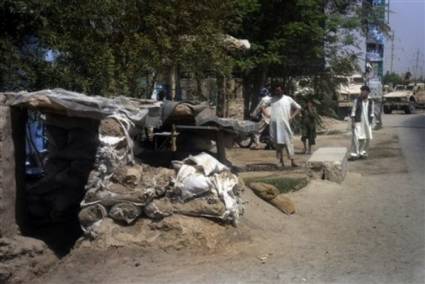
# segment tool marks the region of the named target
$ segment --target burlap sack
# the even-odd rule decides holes
[[[280,194],[269,202],[272,204],[284,213],[288,215],[294,214],[295,212],[295,207],[292,201],[287,197],[283,194]]]
[[[266,183],[257,182],[249,183],[249,187],[253,190],[256,195],[263,199],[267,201],[270,201],[279,195],[280,191],[274,186]]]

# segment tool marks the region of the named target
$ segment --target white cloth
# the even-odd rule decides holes
[[[372,139],[372,129],[371,124],[369,121],[368,108],[369,110],[369,103],[373,103],[373,101],[367,100],[363,100],[362,102],[362,106],[361,121],[359,122],[355,122],[354,135],[355,135],[357,139]],[[357,98],[354,102],[351,114],[351,117],[354,118],[355,116],[357,105]],[[374,106],[372,105],[371,109],[372,111],[371,115],[373,118],[374,114],[373,112],[374,110]]]
[[[374,108],[373,101],[367,100],[362,100],[362,105],[361,122],[355,122],[354,127],[352,133],[352,147],[351,156],[355,157],[359,156],[363,156],[367,155],[369,145],[369,141],[373,139],[372,130],[372,126],[369,120],[369,116],[368,112],[369,108],[369,103],[372,103],[371,110],[372,111],[371,116],[374,117]],[[354,120],[357,106],[357,98],[353,104],[351,116]]]
[[[291,111],[295,108],[296,109],[301,109],[301,106],[297,103],[289,96],[284,95],[281,97],[276,97],[272,98],[271,103],[270,137],[272,142],[278,145],[283,144],[291,145],[292,143],[293,132],[290,126]]]

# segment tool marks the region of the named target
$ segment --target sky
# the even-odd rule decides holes
[[[403,73],[410,71],[415,77],[417,52],[419,49],[419,60],[418,77],[422,75],[425,76],[425,0],[390,0],[390,7],[389,24],[395,35],[394,46],[394,50],[393,71],[397,73]],[[384,72],[389,71],[391,63],[391,40],[387,39],[385,43]]]

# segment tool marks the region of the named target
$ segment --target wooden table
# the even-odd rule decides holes
[[[217,157],[219,161],[227,165],[232,165],[226,158],[226,153],[224,139],[224,132],[232,133],[232,132],[219,127],[213,126],[203,126],[181,125],[176,125],[176,130],[180,132],[195,132],[198,134],[204,134],[211,138],[211,139],[215,140],[217,148]]]

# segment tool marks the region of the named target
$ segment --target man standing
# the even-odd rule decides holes
[[[283,148],[285,148],[291,163],[291,167],[298,167],[294,160],[293,133],[290,124],[291,120],[300,112],[301,106],[290,97],[283,94],[282,86],[277,86],[274,90],[271,102],[271,109],[270,132],[271,141],[274,143],[276,150],[276,157],[284,167],[283,152]]]
[[[351,160],[362,158],[367,158],[368,155],[367,150],[368,152],[369,143],[372,138],[372,122],[374,115],[374,105],[373,101],[368,99],[370,91],[369,86],[362,86],[360,96],[354,100],[351,114],[352,124],[352,145]]]
[[[251,115],[252,118],[255,119],[260,116],[260,120],[258,123],[258,131],[254,136],[254,143],[255,143],[252,148],[252,149],[257,150],[259,149],[260,137],[263,132],[264,131],[268,128],[270,123],[271,109],[270,105],[271,99],[271,97],[269,92],[267,88],[263,88],[260,93],[261,98],[260,101],[254,110]]]

